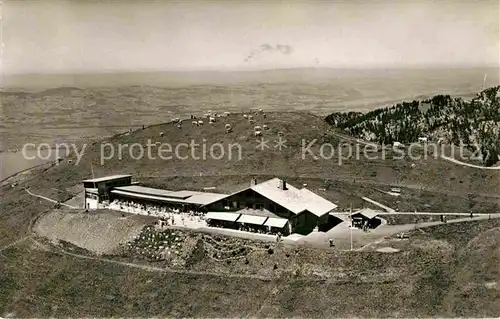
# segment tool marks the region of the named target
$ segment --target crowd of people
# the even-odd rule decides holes
[[[356,219],[352,219],[351,223],[351,227],[363,230],[364,232],[368,232],[370,229],[369,221],[368,220]]]
[[[169,207],[162,205],[149,204],[137,203],[132,201],[122,200],[118,200],[114,199],[107,208],[133,214],[151,216],[160,218],[163,222],[163,224],[170,225],[175,225],[198,228],[206,225],[204,218],[204,214],[201,212],[189,209],[190,210],[184,210],[174,207]]]
[[[273,232],[272,229],[266,226],[259,226],[247,224],[240,224],[238,229],[241,231],[251,232],[255,233],[264,234],[273,234],[273,235],[277,234],[277,232]]]
[[[120,200],[116,199],[111,202],[103,203],[103,208],[108,208],[126,213],[156,217],[160,219],[158,223],[159,226],[181,226],[191,228],[199,228],[209,226],[211,227],[226,228],[225,222],[214,220],[206,220],[203,212],[190,209],[183,209],[155,204],[147,204],[126,200]],[[281,234],[279,229],[262,226],[258,226],[249,224],[243,224],[237,223],[236,229],[243,231],[262,234],[275,235]]]
[[[224,221],[212,220],[207,220],[207,225],[211,227],[236,229],[240,231],[250,232],[255,233],[269,235],[276,235],[281,234],[281,229],[267,226],[256,225],[240,223],[239,222],[233,223],[228,223]]]

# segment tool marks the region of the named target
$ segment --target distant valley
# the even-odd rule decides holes
[[[77,139],[109,136],[139,126],[164,122],[174,117],[187,117],[191,114],[199,114],[211,110],[243,111],[253,108],[262,108],[269,111],[307,111],[326,116],[334,111],[368,111],[406,101],[429,98],[439,94],[472,98],[482,88],[484,75],[489,73],[488,82],[489,86],[500,84],[498,69],[486,68],[452,69],[400,69],[390,70],[336,69],[306,68],[258,71],[224,72],[209,71],[201,72],[164,72],[38,75],[5,75],[3,80],[2,105],[0,109],[0,151],[21,147],[25,142],[40,143],[70,142]]]
[[[0,143],[1,177],[29,166],[23,159],[1,154],[10,150],[20,150],[26,142],[38,145],[42,143],[56,144],[98,139],[147,125],[163,123],[176,117],[187,118],[192,114],[199,115],[211,110],[239,112],[259,108],[269,111],[305,111],[325,116],[333,112],[368,111],[406,101],[427,99],[439,94],[448,94],[452,97],[472,98],[482,89],[484,74],[489,74],[488,81],[490,85],[499,84],[498,70],[485,68],[455,69],[361,70],[308,68],[259,71],[229,72],[163,72],[54,75],[5,75],[0,108]]]

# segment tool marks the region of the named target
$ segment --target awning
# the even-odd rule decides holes
[[[265,223],[264,225],[267,226],[279,228],[282,228],[287,224],[288,220],[287,219],[279,218],[272,218],[270,217]]]
[[[257,216],[251,215],[245,215],[243,213],[237,221],[239,223],[251,224],[258,225],[263,225],[268,217]]]
[[[111,193],[129,197],[145,199],[161,201],[167,203],[178,203],[176,204],[186,203],[182,200],[178,199],[161,197],[157,196],[139,194],[135,193],[117,190],[112,190]]]
[[[205,215],[205,219],[209,219],[225,221],[234,222],[237,220],[240,215],[240,214],[231,213],[217,212],[209,212]]]

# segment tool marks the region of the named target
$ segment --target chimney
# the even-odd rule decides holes
[[[280,179],[278,183],[278,188],[282,190],[286,190],[287,189],[286,186],[286,182],[287,181],[283,180]]]
[[[257,183],[257,182],[256,178],[252,178],[251,181],[251,187],[256,185]]]

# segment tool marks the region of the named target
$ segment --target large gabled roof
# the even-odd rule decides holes
[[[280,189],[279,186],[282,181],[278,178],[274,178],[269,180],[247,188],[226,196],[227,197],[246,191],[250,189],[294,213],[295,214],[299,214],[305,211],[308,211],[317,216],[323,216],[338,207],[334,204],[309,190],[304,188],[299,189],[289,184],[286,185],[286,190]]]
[[[316,215],[321,216],[337,208],[337,205],[331,202],[309,190],[303,187],[300,191],[305,204],[307,210]]]
[[[286,208],[296,214],[297,214],[305,210],[300,190],[292,185],[287,184],[286,190],[279,189],[279,185],[281,181],[279,178],[273,178],[273,179],[266,181],[250,187],[250,189],[280,205],[281,206]]]
[[[286,191],[278,187],[282,182],[279,178],[275,178],[256,185],[250,188],[255,191],[264,196],[277,203],[281,206],[291,211],[296,214],[298,214],[304,211],[308,211],[317,216],[323,216],[338,207],[329,201],[309,190],[305,188],[299,189],[289,184],[286,185]]]

